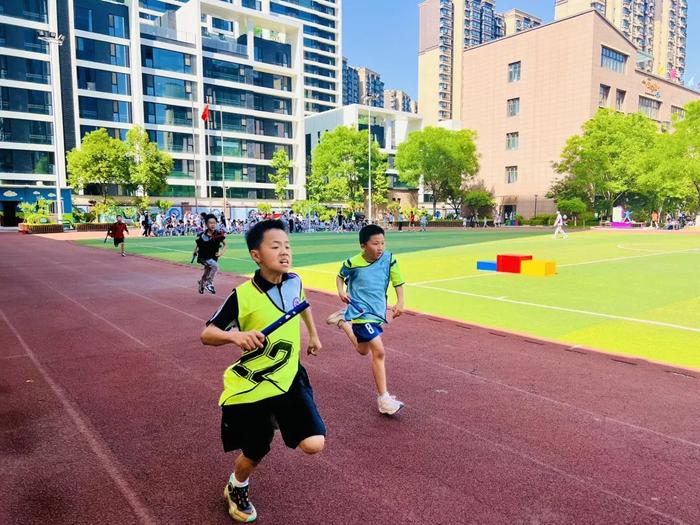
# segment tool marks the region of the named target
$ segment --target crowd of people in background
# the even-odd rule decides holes
[[[227,219],[224,214],[216,213],[219,224],[219,229],[227,234],[244,234],[260,221],[273,218],[281,220],[289,233],[312,232],[316,231],[349,232],[359,231],[367,222],[365,216],[358,213],[352,213],[345,215],[341,212],[327,220],[322,220],[318,214],[314,213],[304,216],[292,212],[274,213],[262,213],[258,211],[251,211],[245,219]],[[142,213],[133,221],[141,226],[141,235],[149,237],[195,236],[204,231],[206,213],[199,214],[187,211],[180,217],[175,214],[167,215],[163,213]]]
[[[273,218],[281,220],[289,233],[314,232],[324,231],[333,232],[356,232],[368,223],[367,218],[359,212],[343,212],[339,210],[336,215],[322,219],[317,213],[311,213],[305,216],[289,211],[281,213],[264,213],[254,210],[249,212],[245,219],[227,219],[224,214],[216,213],[221,231],[227,234],[244,234],[260,221]],[[175,214],[167,215],[161,212],[155,213],[142,213],[133,221],[141,226],[142,236],[164,237],[177,236],[195,236],[205,230],[204,213],[198,214],[187,210],[181,217]],[[413,211],[399,212],[386,211],[381,216],[381,222],[385,230],[408,231],[426,231],[429,219],[427,213],[417,214]],[[651,213],[648,228],[675,230],[694,224],[685,212],[679,210],[675,213],[669,212],[662,215],[655,211]],[[497,228],[510,223],[515,219],[515,214],[504,214],[496,213],[492,219],[486,216],[481,217],[478,213],[461,216],[462,228],[484,228],[493,226]],[[624,220],[631,221],[631,212]]]

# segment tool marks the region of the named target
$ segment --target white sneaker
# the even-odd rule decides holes
[[[380,413],[388,415],[393,415],[399,411],[400,409],[404,407],[404,403],[396,399],[396,397],[387,393],[382,396],[378,396],[377,399],[378,409]]]
[[[337,311],[332,314],[326,319],[326,323],[338,327],[339,323],[345,320],[344,315],[345,317],[346,307]]]

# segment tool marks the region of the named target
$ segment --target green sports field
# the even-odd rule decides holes
[[[567,240],[553,240],[549,231],[539,233],[492,229],[419,233],[388,233],[387,248],[397,254],[407,284],[407,307],[414,310],[602,350],[700,369],[700,235],[671,232],[613,232],[589,231],[571,234]],[[294,265],[307,287],[335,291],[334,277],[341,261],[358,251],[356,234],[313,233],[293,235]],[[499,253],[532,254],[535,258],[556,260],[557,276],[547,278],[475,271],[476,260],[494,260]],[[192,236],[154,239],[127,239],[127,251],[173,261],[189,263],[194,243]],[[248,274],[254,270],[241,236],[231,236],[229,248],[221,261],[223,271]],[[101,241],[83,241],[100,248],[112,248]]]

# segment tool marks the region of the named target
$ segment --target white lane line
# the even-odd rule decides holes
[[[649,253],[638,255],[610,258],[601,259],[572,263],[557,265],[558,268],[582,266],[587,265],[627,260],[640,258],[660,256],[673,254],[690,253],[697,253],[700,248],[691,248],[689,249],[679,250]],[[501,275],[501,273],[495,272],[483,272],[485,273],[465,276],[461,276],[449,278],[431,280],[414,283],[408,283],[409,285],[416,286],[464,279],[497,275]]]
[[[698,443],[641,426],[612,417],[603,415],[581,407],[540,394],[535,393],[509,384],[499,380],[486,378],[462,369],[407,353],[387,345],[387,350],[405,357],[425,362],[478,381],[514,391],[522,395],[533,398],[583,413],[591,417],[595,420],[603,420],[623,426],[638,431],[651,433],[660,437],[700,449],[700,443]],[[122,289],[128,293],[141,297],[149,301],[203,322],[206,320],[197,317],[179,308],[145,296],[133,291]],[[330,295],[323,293],[313,300],[335,307],[336,305]],[[580,348],[579,344],[570,348]]]
[[[64,390],[51,376],[41,363],[15,327],[7,317],[3,310],[0,310],[0,314],[44,380],[60,401],[69,416],[78,430],[83,436],[109,476],[115,484],[141,522],[145,524],[152,524],[157,522],[154,517],[124,476],[121,471],[118,460],[114,456],[96,431],[91,428],[90,424],[77,407],[72,403]]]
[[[168,362],[187,376],[196,380],[212,390],[217,390],[207,378],[203,378],[194,373],[179,362],[156,350],[150,346],[145,342],[99,314],[88,308],[80,302],[40,279],[33,277],[37,281],[41,283],[47,288],[52,290],[57,294],[84,310],[94,317],[100,320],[138,344],[146,350],[161,359]]]
[[[529,391],[496,379],[491,379],[466,370],[448,365],[434,359],[424,358],[417,354],[410,354],[406,352],[385,344],[385,349],[411,360],[416,360],[433,365],[481,382],[513,391],[525,396],[583,413],[598,421],[602,420],[623,426],[637,431],[650,433],[662,438],[700,449],[700,443],[692,441],[645,427],[606,415],[597,413],[589,409],[537,393]],[[314,298],[314,300],[334,307],[335,303],[330,301],[330,297],[324,294],[323,296]],[[569,348],[581,348],[580,344]],[[329,300],[325,300],[327,296]]]
[[[437,421],[444,426],[448,426],[460,432],[468,435],[486,444],[491,450],[499,450],[533,464],[545,471],[567,478],[577,484],[585,486],[632,506],[643,509],[655,515],[663,517],[674,523],[681,524],[685,523],[680,519],[642,503],[634,500],[605,487],[602,483],[595,482],[588,477],[583,477],[540,459],[519,448],[497,441],[477,431],[469,429],[465,426],[440,417],[433,412],[429,412],[412,405],[408,405],[411,410],[426,417]],[[366,387],[351,382],[345,377],[340,376],[314,363],[305,363],[305,366],[335,378],[364,392],[370,392]]]
[[[588,261],[558,265],[560,267],[568,267],[602,263],[619,261],[633,259],[668,255],[673,254],[692,253],[697,252],[697,248],[691,248],[689,249],[679,250],[650,253],[639,255],[611,258]]]
[[[623,321],[662,327],[691,332],[700,333],[700,328],[644,319],[602,313],[584,310],[548,305],[498,297],[430,286],[413,284],[414,287],[471,297],[488,300],[520,305],[549,310],[580,314],[608,319]]]

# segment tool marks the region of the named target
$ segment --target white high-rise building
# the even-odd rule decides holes
[[[285,149],[293,163],[287,194],[288,199],[304,199],[305,163],[303,148],[303,115],[341,106],[342,68],[340,45],[340,0],[233,0],[225,2],[218,0],[145,0],[124,3],[100,0],[33,0],[30,4],[9,0],[0,0],[0,201],[5,218],[13,218],[17,203],[41,195],[50,198],[58,175],[65,189],[65,152],[78,145],[85,133],[105,127],[112,136],[122,138],[134,124],[145,128],[153,141],[175,158],[175,166],[161,195],[179,203],[222,206],[254,206],[258,200],[275,200],[269,161],[276,150]],[[48,31],[64,37],[63,46],[48,45],[39,39],[38,31]],[[97,188],[86,188],[85,194],[72,197],[82,205],[92,199]],[[211,109],[208,123],[200,118],[205,104]],[[69,210],[71,195],[64,190],[64,202]],[[121,194],[124,190],[114,187],[109,193]]]

